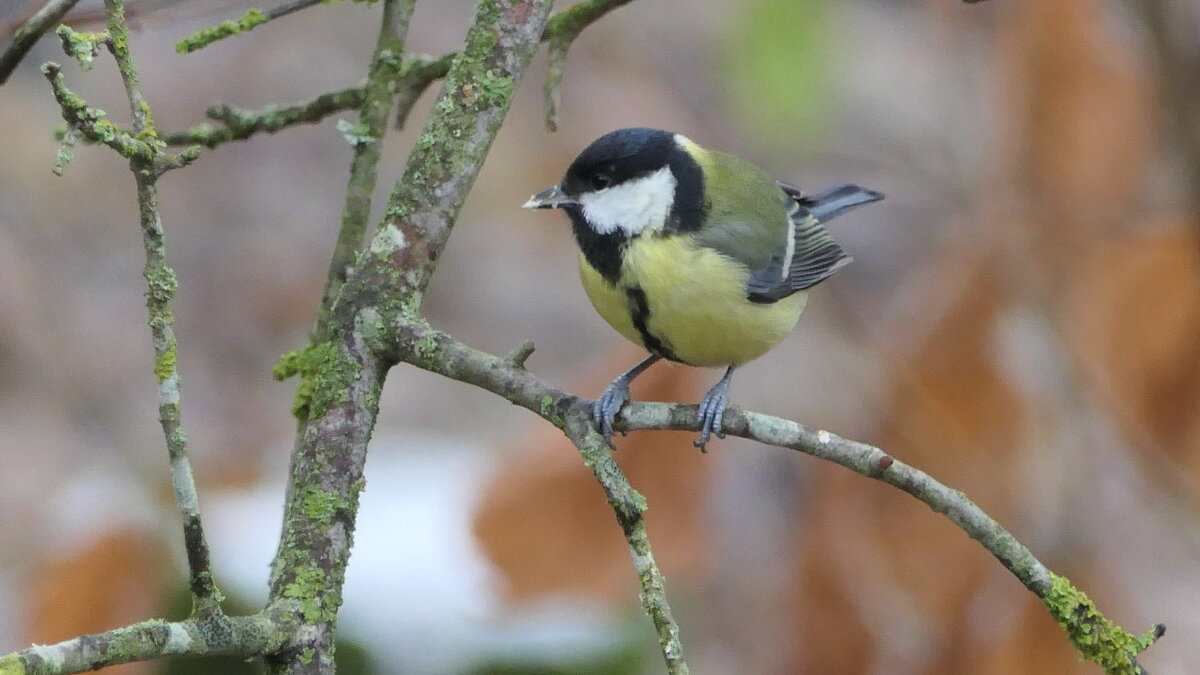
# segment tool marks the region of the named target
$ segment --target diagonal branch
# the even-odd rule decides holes
[[[42,35],[58,22],[76,5],[79,0],[48,0],[37,12],[20,26],[14,33],[12,42],[0,57],[0,85],[4,84],[28,52]]]
[[[927,474],[894,458],[881,449],[776,417],[730,408],[724,417],[723,432],[770,445],[796,450],[837,464],[907,492],[946,517],[995,556],[1021,583],[1040,598],[1067,633],[1070,641],[1084,657],[1104,666],[1109,673],[1127,675],[1143,673],[1135,657],[1161,636],[1165,628],[1160,624],[1141,636],[1133,636],[1103,616],[1088,597],[1071,586],[1068,580],[1049,571],[1024,545],[962,493],[944,485]],[[639,517],[644,504],[620,474],[600,437],[590,425],[590,402],[556,388],[509,359],[475,350],[419,321],[402,321],[393,326],[396,353],[401,360],[441,375],[483,388],[529,410],[563,430],[580,449],[588,465],[603,485],[624,528],[626,518]],[[627,406],[618,417],[617,429],[624,431],[664,429],[697,431],[696,406],[659,403],[637,403]]]

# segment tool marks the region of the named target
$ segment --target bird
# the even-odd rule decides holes
[[[699,437],[693,444],[705,452],[713,434],[724,439],[722,428],[733,370],[767,353],[790,333],[806,306],[808,291],[853,260],[827,232],[824,223],[856,207],[884,198],[881,193],[852,184],[839,184],[811,194],[776,180],[753,164],[733,154],[707,149],[681,134],[652,128],[623,128],[604,134],[585,148],[569,166],[560,182],[531,196],[523,208],[563,210],[579,248],[580,282],[597,313],[621,335],[645,349],[649,356],[613,380],[591,406],[592,421],[611,449],[616,415],[630,400],[629,384],[653,364],[665,360],[696,367],[725,367],[723,378],[705,394],[696,412]]]

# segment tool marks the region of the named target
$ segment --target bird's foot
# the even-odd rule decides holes
[[[593,403],[592,414],[593,421],[610,449],[615,449],[615,445],[612,439],[614,430],[613,426],[616,416],[623,406],[630,401],[629,383],[623,375],[613,381]]]
[[[726,436],[721,430],[724,415],[728,402],[728,393],[732,370],[731,368],[717,385],[710,389],[698,406],[697,421],[700,425],[700,438],[692,443],[703,452],[707,452],[707,444],[713,434],[722,439]]]

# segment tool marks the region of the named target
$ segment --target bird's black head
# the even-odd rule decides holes
[[[531,208],[560,208],[567,212],[578,244],[588,260],[606,278],[614,282],[620,269],[624,249],[631,240],[644,234],[661,234],[699,229],[703,221],[705,205],[703,172],[696,159],[684,149],[685,139],[670,132],[647,128],[629,128],[613,131],[595,140],[574,160],[560,183],[533,196],[524,206]]]
[[[631,180],[645,177],[668,166],[673,154],[679,151],[674,134],[662,130],[647,128],[627,128],[610,132],[596,139],[573,161],[560,185],[565,194],[577,198],[588,193],[597,192],[626,183]]]

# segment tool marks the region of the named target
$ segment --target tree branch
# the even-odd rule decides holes
[[[48,80],[67,126],[63,139],[64,147],[68,148],[78,136],[90,143],[106,145],[131,161],[138,161],[139,170],[148,171],[151,178],[155,179],[167,170],[184,167],[199,157],[199,148],[193,147],[176,154],[164,152],[151,127],[132,133],[119,128],[109,120],[103,111],[88,106],[86,101],[67,88],[59,63],[48,62],[42,65],[42,71]],[[70,152],[61,151],[55,172],[61,175],[61,170],[70,159]]]
[[[230,617],[219,614],[177,622],[169,622],[155,619],[102,633],[86,635],[52,645],[38,645],[0,658],[0,675],[58,675],[95,670],[104,666],[143,661],[174,655],[203,656],[232,655],[247,658],[276,650],[290,635],[288,628],[294,621],[283,611],[273,615],[261,614],[242,617]]]
[[[394,84],[400,73],[405,41],[416,0],[385,0],[381,28],[359,110],[359,120],[352,135],[354,151],[341,222],[320,303],[311,343],[320,343],[327,337],[330,312],[349,270],[362,247],[370,216],[371,204],[376,187],[377,167],[396,96]],[[422,90],[431,80],[425,78]]]
[[[79,0],[49,0],[31,17],[20,26],[14,33],[12,42],[0,57],[0,86],[5,83],[28,52],[42,35],[52,26],[57,23],[77,4]]]
[[[579,451],[585,463],[600,484],[621,528],[631,555],[640,586],[639,598],[644,610],[652,621],[667,668],[670,675],[685,675],[690,671],[683,655],[679,628],[668,602],[665,587],[665,577],[660,571],[654,558],[644,520],[644,513],[648,508],[644,497],[634,489],[617,464],[607,443],[593,428],[589,416],[572,415],[563,419],[562,429]]]
[[[311,346],[289,362],[302,373],[301,429],[292,460],[284,528],[272,571],[271,602],[299,601],[304,621],[287,653],[280,654],[272,665],[276,673],[324,673],[332,669],[336,618],[355,523],[367,445],[378,410],[378,398],[390,360],[384,352],[388,342],[384,329],[398,313],[416,312],[438,254],[509,107],[517,84],[526,72],[549,15],[551,0],[479,1],[462,52],[454,59],[431,117],[389,202],[388,212],[375,237],[369,252],[349,274],[330,316],[329,340]]]
[[[796,450],[837,464],[903,490],[946,517],[996,557],[1021,583],[1040,598],[1067,633],[1069,640],[1084,657],[1104,666],[1109,673],[1120,675],[1143,673],[1135,658],[1166,631],[1160,623],[1142,636],[1133,636],[1102,615],[1088,597],[1072,587],[1066,578],[1053,574],[1024,545],[962,493],[945,486],[927,474],[895,459],[881,449],[787,420],[730,407],[724,418],[722,432],[770,445]],[[504,358],[475,350],[418,321],[403,320],[392,326],[397,358],[432,372],[483,388],[533,412],[563,430],[580,449],[588,466],[602,483],[624,529],[628,519],[639,519],[645,505],[621,474],[590,420],[590,402],[557,388]],[[697,430],[696,406],[664,403],[632,403],[619,414],[616,427],[622,431],[653,430]]]

